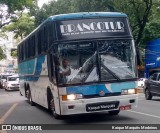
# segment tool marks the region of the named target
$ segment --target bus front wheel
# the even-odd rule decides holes
[[[112,111],[108,111],[109,115],[118,115],[120,111],[121,110],[116,110]]]
[[[50,101],[50,105],[49,103],[50,107],[49,107],[55,119],[60,119],[62,117],[56,113],[55,108],[54,99],[52,95],[51,94]]]

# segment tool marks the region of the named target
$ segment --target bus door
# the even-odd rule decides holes
[[[50,83],[50,87],[52,94],[54,98],[55,109],[58,114],[60,114],[59,110],[60,111],[59,107],[60,109],[59,104],[60,106],[59,102],[60,104],[59,97],[60,99],[59,95],[59,91],[57,85],[57,78],[56,71],[59,71],[57,70],[58,66],[57,68],[58,64],[58,60],[54,54],[53,53],[49,53],[47,58],[48,68],[48,75]]]

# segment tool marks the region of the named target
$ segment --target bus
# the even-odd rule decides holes
[[[135,46],[133,38],[126,14],[115,12],[85,12],[83,13],[77,13],[63,14],[52,16],[47,19],[23,40],[18,44],[18,64],[20,80],[20,93],[26,97],[31,105],[38,104],[50,110],[56,119],[66,115],[82,114],[102,112],[107,112],[111,115],[118,115],[121,110],[128,110],[136,107],[138,98],[137,83],[137,63]]]

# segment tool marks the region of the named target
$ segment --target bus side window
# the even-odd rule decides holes
[[[56,83],[55,76],[55,67],[53,57],[53,55],[49,53],[47,56],[47,59],[48,71],[49,80],[54,83]]]
[[[31,48],[32,46],[32,54],[31,54],[33,58],[35,55],[35,36],[36,35],[32,36],[31,43],[32,41],[31,45],[32,44]]]
[[[48,33],[46,25],[44,28],[44,52],[46,52],[48,48]]]
[[[22,57],[21,52],[22,45],[19,45],[18,48],[18,58],[19,60],[17,61],[21,62],[22,61]]]
[[[34,53],[35,51],[35,56],[39,55],[38,54],[38,41],[39,43],[38,39],[39,35],[37,31],[35,35],[35,41],[34,39],[35,43],[35,49]]]
[[[49,23],[47,27],[48,33],[48,47],[50,47],[52,45],[55,38],[54,29],[54,24],[53,23]]]
[[[41,31],[41,53],[45,53],[46,51],[46,49],[45,42],[46,44],[45,39],[45,27],[43,27]]]
[[[25,45],[25,41],[22,46],[23,54],[22,52],[23,56],[23,60],[27,59],[26,58]]]
[[[38,48],[38,55],[40,55],[42,51],[41,44],[42,42],[41,41],[42,35],[41,37],[42,34],[40,29],[38,32],[38,37],[37,42],[38,40],[37,44]]]

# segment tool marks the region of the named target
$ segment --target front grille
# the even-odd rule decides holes
[[[19,86],[19,84],[12,84],[12,86]]]
[[[117,96],[121,95],[121,92],[118,92],[114,93],[107,93],[103,96],[97,95],[99,94],[91,95],[83,95],[83,98],[87,98],[85,99],[89,98],[93,98],[104,97]]]

